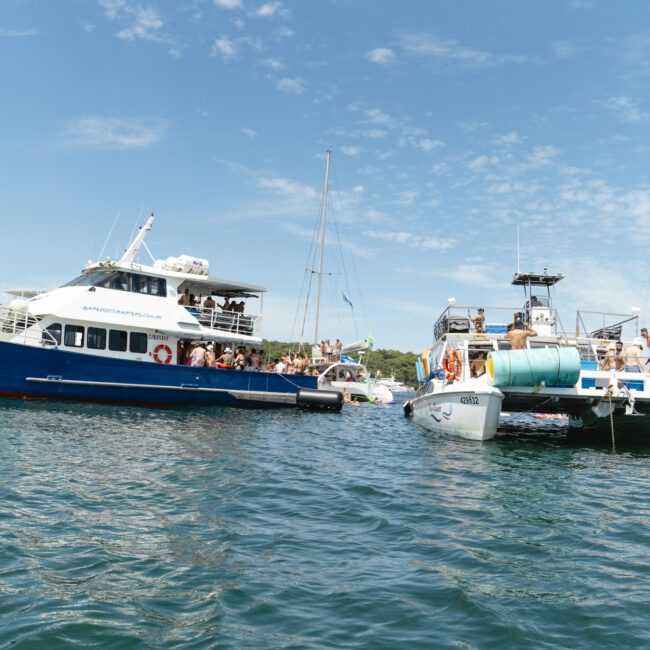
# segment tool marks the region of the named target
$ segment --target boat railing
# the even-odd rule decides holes
[[[575,337],[593,338],[604,340],[620,340],[623,336],[624,330],[632,328],[632,336],[638,336],[638,313],[626,314],[606,312],[578,310],[576,313],[576,320]]]
[[[528,325],[534,328],[537,322],[530,317],[535,315],[529,309],[508,307],[483,307],[485,319],[478,332],[472,318],[478,314],[478,306],[465,306],[449,305],[438,318],[433,327],[433,337],[434,343],[438,341],[446,334],[463,334],[467,333],[488,334],[506,334],[509,325],[513,325],[517,328]],[[566,339],[566,334],[557,310],[553,308],[542,306],[543,310],[548,311],[548,319],[546,323],[552,328],[554,334]],[[497,317],[493,318],[494,312],[497,312]]]
[[[33,327],[39,325],[39,320],[33,315],[23,308],[1,305],[0,308],[0,332],[6,339],[7,335],[13,338],[20,334],[23,343],[38,344],[45,346],[58,346],[58,342],[50,331],[41,329],[40,327]]]
[[[187,311],[195,317],[201,325],[208,328],[243,335],[253,335],[259,328],[261,320],[261,316],[256,316],[230,311],[225,311],[219,308],[197,307],[186,307]]]

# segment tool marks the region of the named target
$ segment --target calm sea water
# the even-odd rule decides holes
[[[78,405],[1,402],[0,415],[0,647],[374,648],[541,648],[650,647],[650,450],[600,447],[567,443],[552,433],[507,434],[483,445],[433,434],[402,418],[400,406],[347,408],[342,415],[224,410],[160,411]]]

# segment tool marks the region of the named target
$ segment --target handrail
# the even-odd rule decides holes
[[[25,309],[15,308],[8,306],[0,306],[0,334],[9,334],[14,335],[23,334],[23,342],[26,343],[28,339],[31,341],[37,341],[44,346],[58,346],[58,342],[50,332],[46,330],[40,329],[39,320]],[[32,329],[37,325],[39,329]]]
[[[220,308],[210,308],[197,306],[193,307],[187,306],[184,308],[199,321],[200,324],[211,329],[219,330],[244,335],[253,335],[262,317],[238,313],[240,312],[225,311]]]

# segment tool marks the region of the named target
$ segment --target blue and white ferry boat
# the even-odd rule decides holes
[[[0,308],[0,396],[6,398],[51,399],[154,406],[211,405],[250,407],[296,405],[301,390],[306,396],[317,387],[317,377],[222,368],[198,367],[181,364],[186,349],[195,341],[212,343],[218,356],[221,351],[240,345],[260,349],[262,341],[259,332],[261,315],[225,311],[216,305],[212,308],[182,306],[178,299],[187,292],[198,297],[241,298],[249,305],[258,298],[260,305],[266,288],[208,276],[208,261],[184,256],[155,261],[151,266],[137,262],[141,246],[146,249],[145,238],[153,223],[153,214],[117,261],[109,259],[86,263],[80,276],[61,287],[47,292],[13,292],[14,299]],[[312,401],[322,404],[328,397],[322,393]]]

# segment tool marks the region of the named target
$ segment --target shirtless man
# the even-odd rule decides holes
[[[215,301],[214,300],[210,294],[205,300],[203,306],[206,308],[210,309],[214,309],[216,305]]]
[[[625,370],[625,364],[626,354],[623,349],[623,345],[621,341],[617,341],[614,349],[608,349],[601,365],[601,370],[612,370],[621,371]]]
[[[533,337],[539,336],[537,332],[531,328],[521,329],[516,329],[513,327],[506,333],[505,338],[511,341],[512,350],[522,350],[526,348],[526,338]]]
[[[237,352],[234,361],[234,365],[236,369],[240,370],[244,370],[246,363],[246,359],[245,348],[237,348]]]
[[[207,347],[205,358],[205,367],[214,367],[215,362],[216,360],[216,356],[214,352],[214,346],[211,342]]]
[[[479,351],[476,358],[473,359],[470,363],[470,373],[472,377],[479,377],[485,374],[486,368],[486,363],[485,352]]]
[[[248,367],[252,370],[256,371],[260,369],[260,365],[262,360],[260,356],[255,349],[252,349],[250,354],[248,358]]]
[[[632,345],[625,350],[625,372],[643,372],[643,367],[640,355],[643,348],[642,339],[635,339]]]
[[[191,354],[191,366],[201,367],[205,366],[206,352],[205,346],[201,343],[195,346]]]
[[[483,333],[483,327],[485,319],[484,312],[484,308],[479,308],[477,311],[477,315],[473,317],[469,315],[469,319],[474,325],[476,333]]]

